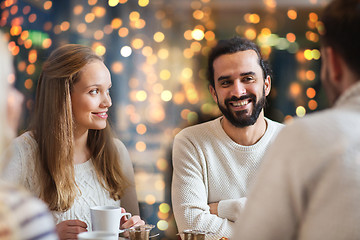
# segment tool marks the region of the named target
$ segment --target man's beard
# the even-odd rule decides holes
[[[265,89],[264,88],[262,98],[257,102],[257,97],[253,94],[249,94],[242,96],[238,98],[234,96],[229,99],[225,99],[225,107],[221,105],[220,104],[218,99],[218,106],[220,110],[226,119],[229,120],[232,125],[239,128],[243,128],[252,125],[254,125],[258,118],[262,110],[265,105],[266,101],[265,93]],[[250,98],[254,106],[251,115],[247,116],[248,110],[249,109],[238,111],[234,111],[236,112],[231,111],[230,101],[240,101],[249,98]]]

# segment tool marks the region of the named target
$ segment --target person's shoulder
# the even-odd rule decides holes
[[[197,124],[192,126],[187,127],[181,130],[176,136],[176,138],[187,137],[194,137],[201,136],[209,132],[210,132],[218,126],[220,126],[220,118],[215,118],[217,119],[212,120],[202,123]]]
[[[16,137],[13,141],[18,144],[22,144],[20,143],[26,144],[30,144],[32,145],[37,144],[37,143],[34,137],[33,132],[29,131],[25,131],[27,132],[22,133],[20,136]]]

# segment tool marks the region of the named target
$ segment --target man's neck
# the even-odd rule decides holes
[[[241,128],[236,127],[229,122],[224,116],[222,119],[221,124],[226,134],[235,142],[241,145],[248,146],[252,145],[258,142],[265,133],[265,132],[267,128],[267,123],[264,117],[264,116],[263,112],[261,112],[255,124],[247,127]]]

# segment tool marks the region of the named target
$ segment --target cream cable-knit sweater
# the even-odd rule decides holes
[[[226,134],[220,123],[221,117],[214,120],[187,128],[181,131],[175,138],[173,148],[173,164],[172,201],[175,218],[178,228],[180,232],[186,229],[190,229],[203,230],[216,233],[212,235],[207,235],[207,239],[217,239],[231,236],[235,226],[234,222],[246,199],[248,188],[260,164],[262,156],[283,125],[279,123],[266,119],[267,123],[267,128],[265,133],[261,139],[255,144],[250,146],[243,146],[236,143]],[[210,214],[208,204],[214,202],[220,202],[218,208],[218,216]]]
[[[333,108],[312,114],[307,117],[295,120],[283,129],[266,154],[256,180],[249,194],[247,203],[237,222],[237,231],[232,240],[260,240],[264,239],[271,240],[338,240],[342,239],[351,240],[360,240],[360,99],[360,81],[344,93]]]
[[[91,230],[90,207],[100,205],[107,205],[120,206],[120,201],[116,201],[111,198],[108,193],[101,185],[97,178],[92,160],[91,159],[84,163],[75,165],[75,180],[81,192],[77,197],[72,207],[67,212],[52,212],[55,220],[56,224],[62,221],[76,219],[83,221],[88,225],[88,230]],[[38,146],[35,140],[28,131],[14,140],[13,145],[13,157],[4,170],[3,178],[8,181],[21,185],[37,196],[39,196],[40,190],[38,182],[35,172],[35,159],[37,155]],[[125,175],[131,184],[131,187],[128,188],[121,200],[121,206],[134,215],[139,213],[137,198],[135,190],[133,165],[130,160],[128,152],[122,142],[118,139],[114,139],[116,145],[119,151],[120,155],[121,166]]]

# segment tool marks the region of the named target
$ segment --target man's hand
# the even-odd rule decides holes
[[[214,202],[216,203],[211,203],[207,205],[210,207],[210,213],[218,216],[218,206],[219,202]]]
[[[79,220],[68,220],[61,222],[55,226],[60,240],[69,240],[73,239],[75,240],[77,239],[77,235],[82,232],[86,232],[87,230],[87,225],[86,223]]]

